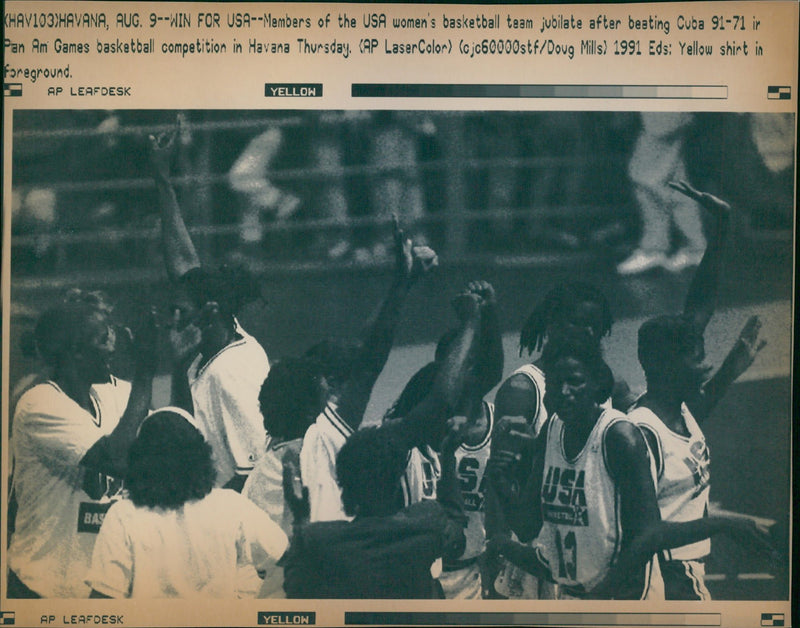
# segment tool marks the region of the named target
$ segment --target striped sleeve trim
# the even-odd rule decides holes
[[[323,415],[328,421],[345,439],[350,437],[353,433],[352,429],[338,414],[337,410],[331,404],[327,404],[323,411]]]

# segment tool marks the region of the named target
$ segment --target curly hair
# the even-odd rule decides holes
[[[365,516],[390,513],[403,507],[401,501],[393,502],[393,498],[397,495],[400,487],[400,480],[407,465],[408,450],[395,440],[388,430],[378,427],[368,427],[356,431],[345,443],[337,456],[336,465],[337,481],[342,490],[342,501],[346,514],[352,516],[360,514]]]
[[[125,480],[130,498],[135,505],[153,508],[177,509],[189,501],[201,499],[211,492],[216,478],[211,449],[200,432],[187,419],[171,409],[163,409],[155,412],[142,423],[138,436],[129,450],[127,474]]]
[[[522,328],[520,338],[520,357],[525,349],[529,354],[542,351],[548,327],[569,318],[576,308],[583,303],[590,303],[598,306],[600,310],[599,326],[596,330],[598,338],[609,334],[613,323],[613,319],[608,302],[604,296],[592,285],[582,282],[569,282],[555,287],[549,291],[545,297],[531,313]]]
[[[260,390],[259,399],[265,427],[271,435],[288,440],[302,437],[309,426],[324,408],[327,392],[321,372],[322,368],[317,361],[304,357],[283,359],[273,365]]]

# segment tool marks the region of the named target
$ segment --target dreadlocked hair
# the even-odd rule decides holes
[[[531,313],[523,326],[520,337],[520,357],[526,350],[529,355],[535,352],[541,352],[549,326],[565,318],[582,303],[591,303],[597,305],[601,311],[599,338],[609,334],[613,323],[613,319],[608,302],[601,292],[591,285],[583,282],[569,282],[553,287]]]

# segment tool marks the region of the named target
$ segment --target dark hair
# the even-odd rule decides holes
[[[79,289],[70,289],[60,303],[47,309],[39,318],[34,329],[33,338],[36,349],[44,361],[51,366],[55,366],[62,357],[75,349],[86,327],[86,321],[95,314],[109,315],[113,309],[104,293],[97,291],[83,291]]]
[[[223,265],[216,269],[201,267],[192,269],[183,276],[182,282],[186,289],[187,294],[197,308],[202,308],[207,302],[216,302],[219,306],[220,315],[232,318],[246,305],[262,298],[260,284],[248,270],[242,265]]]
[[[187,502],[203,498],[212,490],[216,476],[212,458],[211,448],[198,430],[181,415],[169,410],[159,410],[144,421],[128,455],[128,472],[125,480],[130,498],[135,505],[154,508],[177,509]]]
[[[389,409],[384,416],[384,420],[396,419],[405,417],[408,413],[430,394],[437,374],[439,365],[435,362],[429,362],[415,373],[409,380],[403,390],[394,403]]]
[[[407,465],[408,451],[392,436],[390,431],[377,427],[368,427],[356,431],[345,443],[337,456],[336,465],[337,481],[342,490],[342,501],[345,513],[351,516],[358,514],[385,514],[395,506],[399,510],[403,505],[398,501],[395,505],[391,501],[397,493],[402,475]]]
[[[689,318],[679,315],[664,315],[649,319],[642,324],[638,333],[638,358],[647,378],[652,378],[655,373],[668,373],[672,367],[682,356],[692,352],[698,343],[703,343],[703,336],[695,327]]]
[[[325,377],[332,387],[342,383],[348,379],[357,360],[361,353],[362,347],[360,343],[355,341],[347,341],[327,338],[315,344],[306,351],[304,356],[316,362],[319,366],[321,375]]]
[[[550,290],[545,297],[531,313],[523,326],[520,337],[520,356],[526,349],[529,355],[542,350],[548,327],[555,322],[559,322],[568,317],[571,312],[583,303],[591,303],[597,305],[601,311],[599,338],[609,334],[613,323],[613,319],[608,302],[601,292],[591,285],[583,282],[569,282],[557,286]]]
[[[543,350],[542,359],[546,382],[548,374],[559,360],[570,358],[578,361],[586,368],[597,386],[598,392],[595,402],[601,403],[607,400],[613,391],[614,381],[613,374],[610,368],[604,360],[599,346],[595,339],[585,330],[576,330],[570,333],[559,335],[549,340]]]
[[[265,427],[270,435],[288,440],[301,437],[324,407],[325,401],[325,389],[319,363],[306,357],[283,359],[272,366],[260,390],[259,399]]]

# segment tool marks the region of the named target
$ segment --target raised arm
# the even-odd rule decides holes
[[[419,432],[426,424],[436,420],[445,420],[450,415],[462,392],[468,372],[473,367],[480,321],[481,298],[473,293],[469,298],[469,310],[464,312],[461,326],[457,334],[446,350],[436,374],[431,392],[403,418],[385,423],[381,429],[393,430],[397,438],[409,449],[414,446]]]
[[[479,390],[488,391],[501,381],[504,362],[504,354],[495,293],[493,286],[489,282],[478,280],[472,282],[467,286],[468,291],[476,293],[482,298],[483,304],[481,315],[481,322],[477,353],[476,366],[478,370],[476,377]]]
[[[688,399],[687,403],[697,420],[701,421],[708,417],[713,409],[725,394],[732,383],[748,369],[757,355],[766,346],[767,341],[759,337],[761,322],[758,316],[751,316],[742,328],[738,338],[723,361],[720,367],[711,379],[706,383],[697,399]]]
[[[339,415],[354,429],[358,429],[375,383],[384,367],[393,344],[396,329],[404,303],[409,291],[418,278],[437,264],[437,254],[427,247],[414,247],[410,239],[406,238],[395,217],[394,226],[394,235],[396,262],[394,275],[391,287],[387,296],[384,300],[375,319],[367,328],[359,355],[350,370],[350,375],[339,391]]]
[[[161,222],[162,249],[168,276],[175,283],[190,270],[201,265],[199,257],[184,222],[175,192],[170,182],[170,163],[175,150],[176,139],[178,128],[168,132],[149,137],[152,169],[158,193]],[[178,125],[182,124],[179,117]]]
[[[87,452],[80,463],[87,468],[117,477],[123,477],[127,470],[127,462],[128,450],[136,437],[139,427],[149,411],[152,394],[152,387],[159,360],[159,335],[155,309],[152,308],[134,338],[134,374],[130,394],[126,408],[117,425],[111,433],[99,439]]]
[[[703,333],[709,322],[716,306],[719,280],[721,273],[723,251],[729,228],[731,208],[728,203],[706,192],[698,191],[685,181],[669,182],[670,187],[697,201],[713,218],[711,237],[700,264],[693,278],[688,291],[684,307],[684,315],[690,318],[698,332]]]

